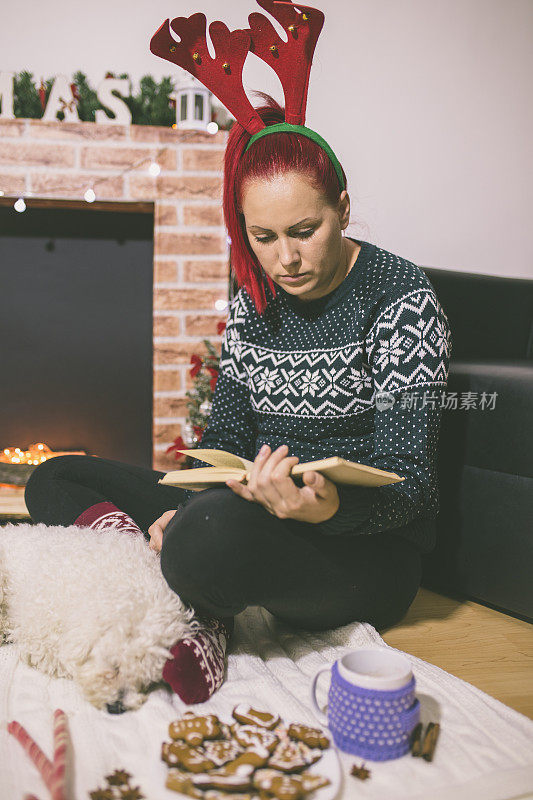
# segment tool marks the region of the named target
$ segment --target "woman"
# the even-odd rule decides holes
[[[426,276],[416,265],[368,243],[343,236],[350,219],[350,199],[328,155],[315,141],[295,133],[273,133],[258,140],[247,150],[251,135],[237,122],[229,133],[224,173],[224,215],[231,241],[233,266],[240,288],[231,306],[223,340],[218,381],[201,447],[224,449],[254,461],[247,486],[231,480],[223,487],[194,492],[156,484],[163,473],[103,459],[69,456],[49,460],[35,470],[25,492],[32,520],[54,524],[91,523],[91,508],[120,511],[150,537],[151,547],[161,551],[161,570],[170,587],[207,619],[223,620],[228,628],[234,616],[250,605],[260,605],[285,622],[308,629],[327,629],[361,619],[381,629],[401,620],[415,597],[421,578],[420,553],[433,549],[437,509],[436,452],[440,420],[439,397],[446,385],[451,344],[448,321]],[[335,455],[398,473],[406,480],[378,488],[338,487],[318,472],[305,472],[301,487],[289,475],[295,463]],[[267,126],[284,120],[283,108],[265,94],[266,104],[257,110]],[[203,645],[220,672],[222,653],[213,637]],[[177,647],[172,686],[186,652]],[[189,675],[195,667],[187,650]],[[432,402],[421,402],[425,391]]]

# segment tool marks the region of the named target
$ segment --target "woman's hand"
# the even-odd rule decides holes
[[[270,513],[279,518],[288,518],[315,523],[324,521],[332,517],[339,507],[339,498],[336,485],[320,473],[312,471],[303,473],[304,487],[298,488],[290,475],[290,471],[298,461],[299,457],[287,457],[288,447],[284,444],[271,453],[269,445],[264,445],[256,456],[246,486],[235,480],[226,480],[226,485],[243,498],[263,505]]]
[[[177,512],[177,510],[168,510],[148,528],[148,532],[150,535],[150,542],[149,547],[156,552],[160,552],[162,547],[163,532],[172,518]]]

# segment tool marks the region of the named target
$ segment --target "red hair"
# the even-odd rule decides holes
[[[245,150],[251,135],[236,121],[230,131],[225,153],[223,199],[224,220],[231,242],[232,267],[239,287],[244,286],[252,299],[259,315],[264,312],[268,304],[267,289],[276,297],[275,283],[265,274],[250,246],[245,227],[241,204],[242,188],[244,181],[251,178],[271,178],[278,174],[293,171],[301,172],[308,176],[316,187],[323,191],[331,205],[336,205],[341,192],[338,179],[330,158],[316,142],[301,134],[290,132],[273,133],[256,141],[245,154]],[[284,109],[268,94],[257,92],[265,101],[265,105],[258,107],[257,112],[267,126],[285,121]]]

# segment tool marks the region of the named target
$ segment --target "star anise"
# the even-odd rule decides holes
[[[89,793],[91,800],[115,800],[115,795],[111,789],[98,789]]]
[[[367,780],[370,776],[370,771],[365,767],[364,762],[358,767],[355,763],[351,770],[351,775],[358,778],[362,780]]]
[[[128,783],[129,779],[131,776],[129,773],[123,770],[116,769],[111,775],[105,776],[106,779],[111,786],[120,786]]]
[[[140,791],[139,787],[129,787],[121,790],[121,796],[122,800],[144,800],[144,795]]]

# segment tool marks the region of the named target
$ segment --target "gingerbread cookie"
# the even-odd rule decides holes
[[[242,753],[243,748],[239,742],[232,739],[220,739],[222,740],[206,741],[204,745],[204,750],[207,757],[213,762],[215,766],[220,767],[237,758]]]
[[[187,771],[194,773],[203,773],[215,768],[216,765],[214,761],[209,758],[203,748],[192,748],[187,746],[178,752],[177,756],[179,765]]]
[[[262,792],[266,792],[268,796],[273,796],[281,800],[298,800],[307,794],[330,783],[329,779],[319,775],[312,775],[308,773],[303,773],[299,775],[286,775],[276,770],[270,769],[256,770],[253,780],[253,785]]]
[[[162,742],[161,757],[170,767],[176,767],[180,762],[178,756],[180,751],[189,749],[188,745],[180,741],[174,741],[170,743],[168,742]]]
[[[221,734],[221,738],[224,739],[231,740],[233,737],[233,733],[232,726],[222,722],[220,722]]]
[[[225,765],[225,770],[228,772],[235,772],[243,765],[253,766],[254,769],[265,766],[268,760],[270,753],[265,749],[250,747],[232,761]]]
[[[255,768],[253,764],[245,763],[241,763],[232,770],[231,763],[220,769],[204,774],[198,774],[191,776],[192,781],[195,787],[199,789],[216,789],[226,791],[242,792],[252,788],[252,778]]]
[[[318,789],[330,784],[332,782],[327,778],[320,775],[303,772],[299,776],[302,780],[303,787],[305,792],[312,792]]]
[[[255,796],[247,793],[229,793],[223,790],[209,789],[203,793],[203,800],[254,800]]]
[[[255,725],[266,728],[270,730],[274,729],[280,721],[280,717],[269,712],[260,711],[245,704],[238,704],[234,709],[232,713],[233,717],[240,723],[244,725]]]
[[[299,800],[305,796],[306,792],[303,787],[303,782],[300,776],[296,775],[286,775],[275,770],[269,769],[257,771],[253,779],[253,785],[262,792],[266,792],[268,796],[272,796],[280,800]]]
[[[191,777],[177,769],[171,768],[168,772],[165,786],[170,789],[191,797],[200,799],[203,797],[203,793],[195,787],[191,780]]]
[[[169,728],[169,734],[172,739],[183,740],[191,746],[197,746],[202,744],[204,740],[218,739],[221,735],[221,727],[219,719],[214,715],[198,716],[191,712],[185,712],[182,719],[170,723]]]
[[[254,725],[240,725],[235,727],[234,735],[237,742],[244,747],[258,747],[269,752],[273,751],[279,743],[279,738],[273,731]]]
[[[281,742],[269,759],[268,766],[285,773],[299,772],[319,760],[322,754],[321,750],[312,750],[306,746],[303,742],[296,742],[288,739]]]
[[[324,749],[329,748],[330,742],[320,729],[313,728],[300,724],[293,723],[289,727],[287,733],[290,738],[302,742],[311,748],[317,748]]]

